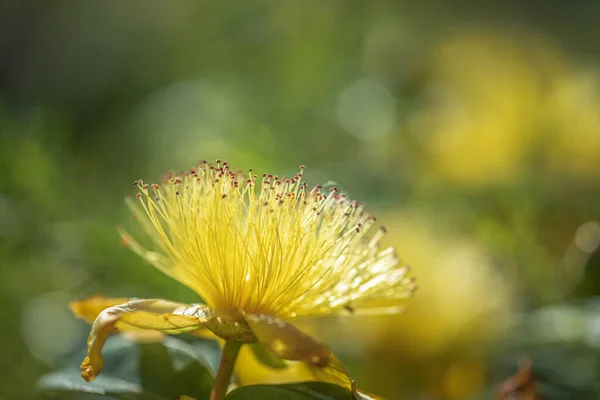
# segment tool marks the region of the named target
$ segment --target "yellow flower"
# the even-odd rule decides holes
[[[381,250],[378,244],[385,231],[382,227],[371,235],[371,228],[375,221],[361,206],[333,188],[326,193],[319,184],[310,190],[302,180],[303,165],[295,176],[287,178],[264,174],[262,178],[232,171],[227,163],[217,160],[216,166],[205,162],[185,173],[167,176],[160,185],[135,182],[140,192],[128,204],[151,244],[152,251],[124,231],[120,231],[123,242],[141,257],[169,276],[194,290],[206,303],[190,305],[161,300],[91,298],[70,305],[75,314],[90,321],[95,318],[88,343],[89,355],[82,364],[82,376],[87,380],[93,380],[102,367],[101,349],[107,337],[117,331],[147,329],[170,333],[193,332],[200,334],[207,331],[226,341],[225,349],[235,358],[238,350],[228,350],[228,343],[258,342],[274,358],[303,361],[317,380],[326,380],[354,388],[343,366],[327,347],[287,322],[296,318],[358,313],[362,310],[387,313],[399,310],[398,302],[411,294],[415,287],[413,279],[407,277],[408,267],[401,266],[393,248]]]

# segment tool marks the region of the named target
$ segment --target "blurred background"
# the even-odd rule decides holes
[[[188,1],[34,1],[0,0],[0,399],[35,399],[35,382],[41,374],[60,366],[65,356],[85,343],[89,327],[71,316],[66,302],[98,292],[110,296],[162,297],[184,301],[198,301],[192,292],[154,270],[118,244],[115,225],[131,223],[122,199],[133,193],[132,181],[141,178],[151,181],[170,169],[183,170],[203,159],[225,158],[232,166],[280,174],[295,173],[302,163],[309,185],[333,180],[353,198],[365,203],[389,230],[388,241],[412,267],[420,287],[406,314],[393,317],[349,318],[313,328],[335,349],[361,387],[391,399],[490,399],[498,384],[514,374],[520,361],[529,357],[543,399],[597,399],[600,374],[600,114],[600,2],[434,1],[420,3],[401,1],[206,2]]]

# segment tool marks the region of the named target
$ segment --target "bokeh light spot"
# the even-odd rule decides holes
[[[22,307],[21,331],[26,344],[31,354],[40,360],[52,365],[60,357],[72,351],[74,347],[80,345],[79,339],[83,334],[81,329],[69,311],[67,305],[72,296],[65,292],[47,292],[30,300]]]
[[[340,95],[336,112],[339,123],[346,131],[360,139],[367,141],[382,138],[389,134],[395,123],[396,119],[396,114],[395,110],[396,102],[390,93],[383,85],[376,81],[364,79],[356,82],[344,89]]]
[[[577,247],[581,250],[587,253],[591,253],[595,251],[598,247],[600,243],[600,224],[595,221],[588,221],[580,226],[577,230],[575,236],[574,240]]]

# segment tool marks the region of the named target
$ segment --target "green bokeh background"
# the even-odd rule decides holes
[[[232,166],[285,175],[304,163],[309,184],[333,181],[353,198],[365,203],[389,227],[389,237],[422,285],[406,316],[390,319],[361,319],[314,327],[347,364],[361,387],[392,399],[488,399],[498,383],[512,374],[523,356],[531,357],[545,399],[595,399],[600,373],[600,302],[600,257],[596,251],[600,237],[600,29],[596,22],[600,4],[589,1],[535,3],[474,1],[412,3],[403,1],[176,1],[2,1],[0,8],[0,399],[35,399],[38,376],[63,364],[65,358],[85,341],[88,326],[71,318],[67,301],[99,292],[108,296],[162,297],[183,301],[197,301],[194,293],[155,271],[119,245],[115,225],[131,223],[122,198],[133,193],[134,179],[152,180],[168,170],[183,170],[203,159],[226,159]],[[338,323],[352,325],[338,341]]]

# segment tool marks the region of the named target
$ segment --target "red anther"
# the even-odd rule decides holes
[[[246,182],[247,183],[249,184],[252,183],[252,179],[247,179]]]
[[[137,199],[140,199],[141,197],[141,193],[137,193],[136,196]]]
[[[220,164],[221,162],[220,158],[219,160],[218,158],[216,161],[217,164]]]
[[[222,197],[224,199],[228,197],[227,194],[223,194]]]
[[[305,168],[305,165],[300,165],[299,169],[300,168],[302,170],[306,169]]]
[[[219,179],[217,178],[213,181],[215,182],[219,182]]]
[[[142,185],[142,190],[147,190],[149,186],[147,184],[143,184],[145,185]]]
[[[172,180],[173,185],[174,184],[178,184],[182,183],[182,179],[178,177],[174,178]]]
[[[323,187],[323,186],[318,184],[314,187],[317,189],[322,189]]]
[[[270,179],[274,177],[273,176],[272,174],[268,174],[268,178]]]
[[[177,191],[176,190],[175,195],[180,195],[179,191]]]
[[[151,185],[152,189],[157,190],[160,188],[158,184],[153,184]]]
[[[265,173],[261,176],[264,178],[268,175]]]
[[[339,190],[335,187],[334,187],[329,191],[337,193],[338,191]]]
[[[187,190],[189,190],[190,186],[188,185],[186,185],[185,188]]]
[[[249,168],[248,171],[251,172],[254,170],[251,168]]]
[[[382,226],[379,228],[382,233],[387,233],[387,228],[384,226]]]
[[[356,227],[355,230],[358,234],[360,232],[360,228],[358,227]]]

